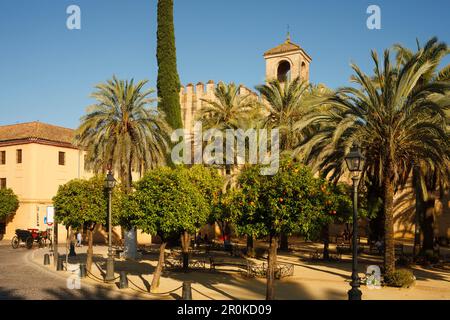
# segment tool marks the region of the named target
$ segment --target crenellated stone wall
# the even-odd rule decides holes
[[[180,99],[181,109],[183,124],[185,129],[192,129],[196,120],[198,112],[206,103],[203,99],[210,100],[215,100],[214,92],[216,88],[216,84],[213,80],[209,80],[206,85],[202,82],[198,82],[195,86],[191,83],[189,83],[185,86],[181,86],[180,91]],[[258,98],[258,96],[255,92],[249,89],[243,85],[239,85],[239,94],[243,95],[251,94]]]

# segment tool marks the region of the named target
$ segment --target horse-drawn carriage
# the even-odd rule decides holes
[[[15,230],[16,236],[13,237],[11,244],[12,244],[12,248],[17,249],[21,243],[25,244],[26,248],[31,249],[34,242],[38,243],[39,247],[44,247],[47,240],[50,240],[50,235],[48,231],[40,231],[37,229],[29,229],[25,230],[17,229]]]

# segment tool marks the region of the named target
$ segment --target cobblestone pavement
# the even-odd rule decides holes
[[[17,249],[12,249],[8,240],[0,241],[0,300],[7,299],[27,299],[40,300],[97,299],[131,299],[136,297],[123,294],[115,290],[109,290],[105,288],[90,286],[82,283],[81,289],[68,289],[67,284],[67,280],[65,276],[55,274],[40,267],[33,263],[30,258],[32,251],[22,247]]]

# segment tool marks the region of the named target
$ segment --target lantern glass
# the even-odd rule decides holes
[[[112,173],[110,172],[109,171],[105,180],[105,188],[109,190],[113,189],[115,186],[116,181]]]
[[[345,158],[346,163],[349,171],[352,172],[357,173],[362,171],[363,170],[364,162],[365,158],[364,157],[357,146],[353,146],[351,150],[347,156]]]

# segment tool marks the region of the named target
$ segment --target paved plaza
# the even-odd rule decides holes
[[[157,250],[145,254],[136,261],[126,261],[122,259],[116,259],[116,276],[119,277],[119,271],[126,271],[129,281],[129,288],[120,290],[117,281],[111,284],[101,283],[101,279],[105,268],[107,246],[94,246],[94,262],[91,276],[81,280],[81,289],[69,289],[66,281],[72,274],[67,271],[56,271],[52,259],[50,266],[43,266],[44,254],[49,252],[48,248],[28,250],[24,248],[12,249],[7,241],[2,241],[0,247],[0,299],[176,299],[181,299],[181,287],[183,281],[192,281],[193,299],[222,300],[265,299],[265,278],[248,278],[235,267],[217,267],[215,271],[211,271],[208,266],[200,270],[193,270],[186,273],[168,269],[163,272],[159,292],[161,294],[153,295],[148,293],[157,259]],[[332,262],[312,261],[295,250],[287,254],[280,253],[278,261],[294,264],[294,275],[276,281],[276,299],[328,299],[343,300],[347,299],[351,269],[350,257],[343,256],[341,261]],[[417,280],[414,287],[406,289],[390,288],[370,289],[362,285],[363,299],[398,299],[402,300],[415,299],[450,299],[450,269],[446,267],[439,268],[411,266]],[[362,278],[368,265],[382,263],[375,258],[363,255],[360,259],[359,271]],[[76,249],[78,256],[69,260],[70,265],[85,260],[86,246]],[[65,248],[60,246],[59,252],[64,256]]]

